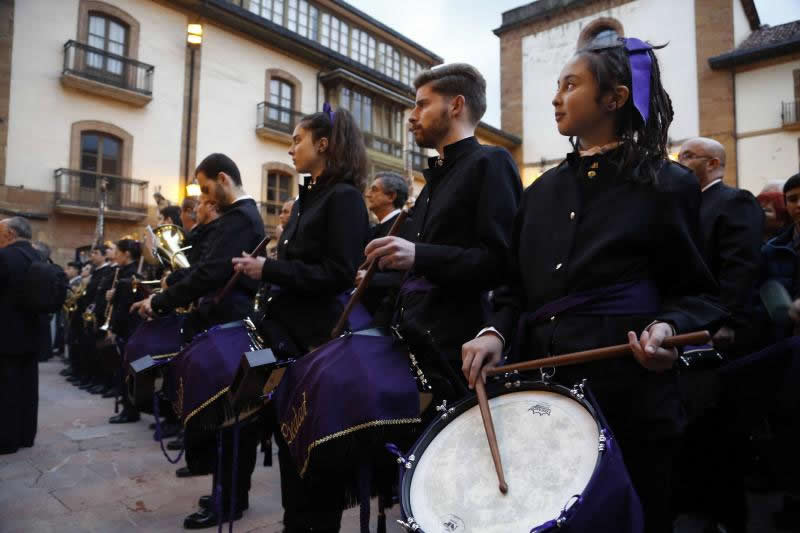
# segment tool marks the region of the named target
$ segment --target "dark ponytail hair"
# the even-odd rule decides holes
[[[624,40],[620,38],[614,45],[609,46],[605,43],[593,42],[576,52],[578,56],[586,58],[590,70],[596,79],[599,89],[598,100],[619,85],[624,85],[630,89],[630,94],[625,104],[617,112],[615,133],[622,141],[620,149],[613,152],[611,156],[617,167],[619,173],[629,174],[638,167],[638,173],[633,173],[631,179],[645,183],[655,183],[657,173],[668,156],[668,131],[674,115],[671,99],[661,83],[659,65],[656,57],[652,50],[646,50],[651,59],[649,117],[646,124],[634,106],[631,66]],[[577,140],[571,139],[574,149],[578,149]],[[652,46],[653,49],[661,49],[665,46]]]
[[[303,117],[299,123],[301,127],[311,132],[313,141],[317,141],[324,137],[328,139],[328,147],[326,153],[326,169],[320,179],[324,184],[328,185],[340,182],[350,183],[363,192],[365,186],[367,174],[367,156],[363,136],[352,115],[346,109],[339,109],[334,112],[319,112]]]
[[[141,255],[141,246],[139,242],[135,240],[127,238],[122,238],[124,239],[119,240],[116,245],[118,250],[121,252],[128,252],[130,255],[133,262],[138,261]]]

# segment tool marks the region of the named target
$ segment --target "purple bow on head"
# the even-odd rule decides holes
[[[331,123],[333,123],[335,115],[335,113],[332,109],[331,105],[327,102],[323,103],[323,107],[322,111],[328,114]]]
[[[653,47],[637,38],[625,38],[625,48],[628,54],[631,68],[632,80],[632,96],[635,108],[637,109],[645,124],[649,118],[650,98],[650,84],[652,61],[649,52]]]

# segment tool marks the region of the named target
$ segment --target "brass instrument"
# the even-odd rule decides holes
[[[107,302],[105,313],[105,322],[100,328],[101,331],[106,332],[109,330],[113,311],[113,298]],[[118,267],[115,272],[114,278],[112,283],[111,290],[115,291],[117,287],[120,268]]]
[[[134,295],[141,289],[147,292],[146,294],[156,293],[160,291],[161,280],[142,281],[138,278],[134,277],[132,281],[132,292]],[[151,286],[155,286],[155,289],[150,289]]]
[[[94,314],[94,305],[95,304],[91,303],[82,314],[82,318],[84,325],[85,329],[93,331],[96,329],[96,322]]]
[[[164,267],[174,271],[181,268],[188,268],[190,264],[184,252],[191,247],[183,247],[186,237],[183,229],[178,226],[170,224],[167,224],[156,227],[152,232],[155,239],[155,254]]]
[[[82,278],[79,284],[73,287],[68,288],[67,296],[63,305],[64,312],[68,315],[77,310],[78,300],[86,294],[86,288],[88,284],[88,277]]]

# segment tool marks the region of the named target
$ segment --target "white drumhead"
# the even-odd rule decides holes
[[[597,424],[590,413],[579,403],[566,396],[548,391],[520,391],[491,398],[490,404],[504,471],[509,490],[506,495],[501,494],[479,409],[476,405],[451,421],[433,439],[418,458],[410,486],[410,501],[411,515],[426,533],[527,533],[532,528],[557,517],[571,496],[582,493],[589,481],[598,460],[599,433]]]

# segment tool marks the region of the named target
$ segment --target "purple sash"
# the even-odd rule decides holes
[[[429,292],[437,287],[425,278],[416,276],[408,276],[404,281],[400,288],[400,295],[403,296],[411,293],[420,292]]]
[[[348,331],[358,331],[370,327],[372,323],[373,317],[361,302],[357,302],[353,307],[348,317]],[[337,300],[342,304],[343,308],[346,306],[354,290],[348,290],[337,296]]]
[[[273,396],[276,408],[278,427],[289,448],[301,478],[308,472],[336,470],[351,471],[360,459],[357,446],[369,442],[368,429],[378,430],[383,440],[392,428],[399,428],[419,422],[419,399],[417,387],[409,371],[407,351],[391,337],[362,332],[346,335],[332,340],[301,358],[289,367]],[[343,438],[350,436],[357,440]]]

